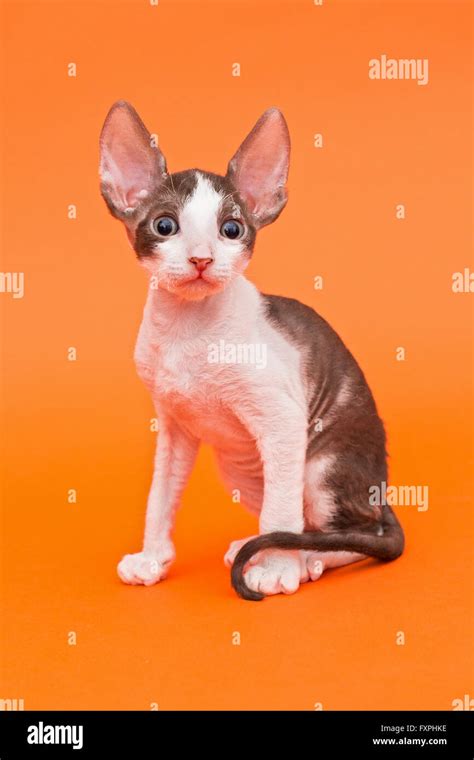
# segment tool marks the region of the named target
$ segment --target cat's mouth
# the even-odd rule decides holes
[[[161,278],[161,287],[184,298],[193,300],[200,299],[222,290],[226,284],[226,279],[216,277],[214,273],[209,272],[207,271],[183,273],[180,277],[176,275]]]
[[[185,298],[193,300],[198,300],[221,291],[225,288],[226,282],[214,276],[210,273],[205,272],[196,273],[191,276],[189,276],[177,283],[177,287],[175,292],[180,293]]]
[[[204,270],[202,271],[198,271],[191,276],[181,281],[180,285],[185,287],[194,283],[197,284],[206,284],[214,286],[217,284],[217,281]]]

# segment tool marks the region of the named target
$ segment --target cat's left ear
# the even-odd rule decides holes
[[[118,101],[111,108],[104,123],[100,137],[100,166],[101,192],[112,214],[123,221],[134,217],[136,211],[146,204],[147,199],[153,189],[162,182],[166,175],[166,161],[159,148],[155,145],[149,132],[133,107],[125,101]]]
[[[276,108],[271,108],[264,112],[229,163],[227,176],[238,191],[245,204],[254,224],[258,228],[273,222],[278,216],[286,204],[287,200],[286,185],[288,174],[290,151],[290,137],[286,122],[281,112]]]

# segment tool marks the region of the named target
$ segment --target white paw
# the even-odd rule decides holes
[[[244,544],[245,544],[250,540],[257,537],[255,536],[251,536],[243,539],[237,540],[231,542],[227,551],[224,557],[224,562],[227,567],[231,567],[232,566],[236,556]],[[257,553],[250,559],[250,564],[255,564],[255,563],[259,553]]]
[[[324,571],[325,567],[323,561],[324,554],[317,552],[313,552],[309,551],[302,554],[307,555],[302,559],[306,566],[308,578],[307,579],[313,581],[318,580],[322,575]]]
[[[125,555],[119,563],[117,567],[117,571],[120,578],[124,583],[135,585],[152,585],[165,578],[172,560],[170,558],[165,561],[159,555],[147,552],[142,552],[138,553]]]
[[[244,575],[245,582],[251,590],[268,595],[282,593],[291,594],[296,592],[305,575],[305,570],[302,566],[300,551],[286,551],[269,549],[261,552],[257,563],[247,569]]]

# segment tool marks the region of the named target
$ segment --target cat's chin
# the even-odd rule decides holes
[[[226,282],[201,278],[197,278],[192,280],[186,280],[180,283],[174,283],[164,287],[171,293],[189,301],[198,301],[217,293],[221,291],[225,288]]]

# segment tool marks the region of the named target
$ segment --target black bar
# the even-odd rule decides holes
[[[156,711],[103,712],[0,711],[0,760],[16,760],[25,757],[92,757],[103,751],[108,759],[125,755],[134,758],[144,751],[158,758],[165,753],[165,742],[175,752],[190,750],[200,754],[210,750],[225,757],[229,750],[242,752],[250,760],[260,749],[267,756],[273,746],[282,751],[288,746],[294,748],[294,754],[303,749],[315,758],[328,751],[358,753],[363,757],[452,758],[456,760],[471,760],[474,756],[472,712],[443,711],[361,712],[354,711],[286,712]],[[57,740],[56,744],[47,743],[51,739]]]

